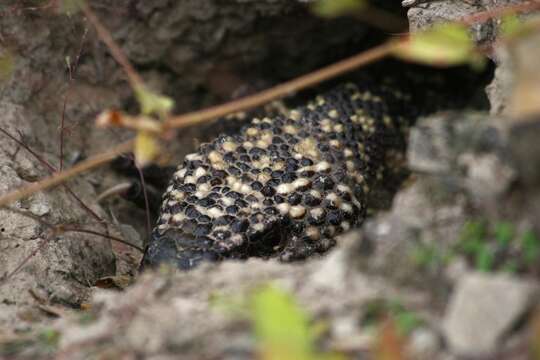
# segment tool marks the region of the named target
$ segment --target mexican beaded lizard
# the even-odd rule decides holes
[[[323,253],[335,244],[334,237],[362,222],[366,214],[368,196],[375,183],[383,179],[393,161],[405,148],[405,133],[419,114],[419,107],[410,94],[397,91],[395,85],[382,81],[376,85],[342,85],[283,115],[253,119],[238,135],[230,136],[221,135],[211,143],[202,144],[198,152],[188,155],[174,174],[164,195],[159,218],[143,260],[143,267],[170,261],[182,269],[189,269],[204,260],[243,259],[252,256],[270,257],[276,256],[285,261],[305,258],[315,253]]]

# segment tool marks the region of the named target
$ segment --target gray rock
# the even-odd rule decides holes
[[[408,344],[407,348],[407,352],[411,357],[418,360],[423,359],[427,360],[435,358],[439,351],[441,346],[441,340],[438,334],[431,329],[422,327],[415,330],[410,335]]]
[[[416,32],[428,28],[436,23],[458,20],[484,10],[492,4],[487,4],[489,0],[477,0],[469,2],[456,4],[456,2],[451,0],[433,1],[427,0],[418,3],[409,9],[408,14],[409,22],[411,31]],[[472,35],[475,40],[479,42],[485,42],[494,39],[495,36],[493,24],[490,22],[472,26]],[[503,5],[498,2],[496,6]]]
[[[519,176],[522,181],[531,187],[537,186],[540,182],[540,142],[538,141],[540,134],[540,121],[531,120],[517,123],[512,125],[509,134],[509,139],[510,147],[516,166],[519,170]]]
[[[516,171],[498,155],[494,153],[477,154],[467,153],[458,158],[458,164],[467,172],[467,177],[464,181],[464,186],[476,201],[488,200],[498,198],[508,190],[511,184],[517,177]]]
[[[494,49],[495,56],[494,60],[497,64],[492,82],[486,87],[486,91],[490,104],[490,113],[494,115],[503,114],[508,106],[512,87],[514,79],[512,59],[506,48],[497,47]]]
[[[445,120],[431,119],[420,123],[412,129],[409,139],[409,147],[408,155],[409,165],[412,170],[431,173],[441,173],[450,172],[452,165],[452,156],[450,143],[449,128],[452,124]]]
[[[504,275],[496,275],[477,273],[470,273],[459,281],[447,307],[443,322],[443,327],[446,340],[452,352],[465,356],[483,356],[491,354],[498,349],[504,339],[503,335],[512,329],[521,316],[527,311],[538,298],[539,287],[537,283],[531,282],[517,278]]]
[[[343,252],[337,249],[328,257],[294,265],[256,259],[240,262],[227,261],[220,264],[208,264],[188,272],[167,274],[152,272],[144,273],[135,284],[122,293],[99,290],[94,294],[93,306],[97,320],[89,325],[82,325],[74,318],[64,318],[56,323],[56,328],[63,333],[59,345],[61,350],[68,352],[71,359],[83,358],[86,351],[101,353],[99,339],[109,338],[109,349],[127,348],[132,353],[135,349],[141,357],[172,355],[181,351],[184,359],[222,358],[229,354],[234,358],[252,358],[257,345],[248,321],[238,310],[231,313],[231,305],[244,303],[248,294],[266,284],[271,284],[292,293],[304,309],[315,318],[327,319],[332,330],[331,343],[345,343],[350,336],[358,332],[358,327],[342,320],[347,318],[358,322],[364,304],[377,298],[388,291],[383,282],[374,280],[355,271],[350,271],[324,275],[320,281],[315,282],[314,275],[334,266],[342,267]],[[345,246],[350,246],[347,240]]]
[[[485,114],[475,113],[468,114],[443,114],[427,118],[414,127],[411,132],[408,153],[409,166],[412,170],[426,174],[438,183],[437,187],[449,193],[454,192],[465,192],[473,202],[480,204],[500,199],[510,187],[518,175],[513,160],[509,157],[508,145],[505,134],[499,128],[500,120],[488,118]]]

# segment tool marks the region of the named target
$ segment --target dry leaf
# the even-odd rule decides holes
[[[381,326],[377,341],[374,350],[374,360],[406,360],[405,351],[405,338],[399,333],[397,325],[393,319],[389,318]]]
[[[469,35],[468,29],[465,25],[456,23],[445,23],[435,25],[431,28],[411,35],[409,39],[403,41],[397,45],[394,51],[394,55],[405,60],[427,64],[433,66],[449,66],[465,64],[469,64],[474,67],[480,67],[484,64],[485,60],[476,49],[475,43]]]
[[[147,131],[138,131],[135,141],[134,153],[136,165],[140,168],[142,168],[150,163],[156,159],[160,152],[160,148],[158,139],[156,135]]]

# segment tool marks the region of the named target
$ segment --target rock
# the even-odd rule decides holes
[[[505,113],[508,117],[504,125],[509,129],[508,143],[516,166],[519,170],[520,179],[527,185],[534,186],[540,184],[540,146],[537,140],[540,133],[540,122],[538,116],[540,112],[540,78],[536,60],[540,55],[540,35],[534,31],[521,36],[513,41],[512,45],[499,51],[505,54],[504,61],[497,71],[503,73],[499,76],[501,81],[506,81],[505,85],[509,93]],[[529,20],[531,25],[539,22],[538,18]]]
[[[539,44],[540,38],[540,33],[532,31],[518,37],[508,48],[511,59],[511,63],[513,67],[512,72],[514,79],[512,86],[512,91],[507,110],[507,114],[515,120],[531,118],[536,118],[540,112],[540,105],[538,100],[540,96],[540,76],[538,70],[538,63],[533,59],[540,57],[540,48]],[[537,15],[530,14],[528,19],[522,19],[522,21],[527,21],[528,26],[538,26],[540,20]]]
[[[467,177],[464,182],[464,185],[477,202],[479,201],[499,198],[508,190],[512,182],[516,179],[517,175],[515,170],[499,156],[493,153],[477,154],[468,153],[458,158],[458,164],[467,171]]]
[[[447,307],[443,322],[443,327],[445,338],[452,352],[462,356],[486,356],[497,350],[504,339],[503,335],[510,331],[519,319],[538,299],[539,286],[535,283],[509,276],[478,273],[470,273],[459,281]]]
[[[417,175],[415,182],[402,189],[395,197],[392,208],[389,212],[381,213],[367,221],[363,228],[363,240],[364,248],[371,248],[369,253],[361,256],[362,268],[372,273],[389,277],[401,284],[406,284],[418,286],[438,292],[445,292],[445,281],[441,280],[443,262],[442,258],[446,255],[458,239],[459,232],[467,216],[466,207],[466,198],[454,189],[449,187],[444,178],[430,178],[427,174]],[[418,255],[421,251],[425,254],[420,261]]]
[[[519,170],[519,176],[522,181],[530,187],[537,186],[540,182],[540,144],[538,141],[540,134],[540,121],[531,120],[513,124],[509,132],[509,139],[510,147],[516,166]]]
[[[494,52],[497,64],[494,74],[494,77],[490,84],[486,87],[486,91],[490,104],[490,113],[494,115],[503,114],[508,106],[514,77],[512,63],[510,55],[507,50],[508,49],[497,47]]]
[[[347,266],[347,255],[343,248],[340,248],[326,256],[321,262],[321,266],[312,275],[310,279],[314,286],[324,288],[331,289],[335,291],[341,291],[345,285]],[[350,237],[356,238],[353,233]]]
[[[55,325],[62,335],[59,346],[61,351],[68,351],[73,358],[81,358],[88,351],[101,353],[99,339],[108,338],[108,349],[127,348],[127,352],[137,353],[142,357],[173,355],[181,349],[184,359],[223,358],[229,354],[232,358],[252,358],[257,344],[244,313],[230,310],[241,305],[253,291],[269,283],[293,294],[297,301],[315,321],[321,320],[328,323],[331,336],[328,343],[351,345],[349,339],[360,336],[359,320],[365,304],[389,292],[383,281],[370,278],[349,267],[347,257],[351,241],[345,240],[343,249],[336,248],[328,257],[295,264],[284,264],[274,260],[249,259],[243,262],[228,261],[218,264],[207,264],[188,272],[145,272],[136,283],[121,293],[96,289],[92,306],[95,322],[82,325],[77,318],[62,318]],[[326,269],[332,274],[322,274]],[[338,270],[334,272],[332,266],[337,266]]]
[[[500,122],[489,118],[484,114],[477,113],[459,114],[455,113],[437,115],[424,119],[411,130],[408,158],[411,169],[428,175],[437,183],[436,187],[449,194],[453,192],[465,192],[472,201],[478,204],[495,201],[503,196],[517,177],[517,173],[513,160],[509,155],[508,144],[505,136],[498,126]]]
[[[454,259],[446,266],[445,270],[445,274],[446,278],[450,280],[452,283],[456,283],[463,277],[470,273],[470,267],[466,260],[463,256],[459,256]]]
[[[412,170],[431,173],[431,174],[444,173],[451,171],[453,154],[451,152],[451,139],[449,135],[451,124],[447,119],[440,120],[431,118],[420,122],[412,129],[409,139],[408,155],[409,165]]]
[[[407,349],[407,353],[414,359],[434,359],[441,347],[441,342],[439,337],[437,333],[432,330],[428,328],[421,327],[421,328],[416,329],[410,334]]]

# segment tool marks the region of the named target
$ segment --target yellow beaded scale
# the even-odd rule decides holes
[[[305,258],[315,253],[322,253],[335,244],[334,237],[360,223],[365,217],[370,191],[377,181],[383,181],[396,154],[402,154],[405,147],[404,135],[419,113],[418,104],[413,104],[412,96],[398,91],[389,81],[381,84],[342,85],[283,115],[253,119],[238,135],[230,136],[221,135],[211,143],[202,144],[198,152],[188,155],[175,173],[163,197],[161,212],[143,261],[143,266],[172,262],[182,269],[189,269],[204,260],[241,259],[252,256],[269,257],[276,256],[285,261]]]

